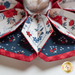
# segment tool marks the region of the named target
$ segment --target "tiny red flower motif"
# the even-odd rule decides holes
[[[30,37],[32,36],[33,35],[29,33],[31,32],[26,32],[29,37]]]
[[[6,16],[5,17],[9,18],[15,16],[13,15],[17,15],[17,11],[13,9],[9,9],[11,10],[8,10],[2,13]]]
[[[72,20],[69,22],[69,26],[72,26],[74,24],[74,20]]]
[[[1,5],[0,6],[0,10],[4,10],[5,8],[5,6]]]
[[[12,39],[9,39],[9,42],[12,42]]]
[[[46,22],[46,26],[47,25],[50,23],[49,20]]]
[[[57,16],[53,18],[55,21],[62,25],[62,16]]]
[[[50,50],[50,52],[53,52],[53,50]]]
[[[62,41],[62,44],[65,44],[65,41]]]
[[[53,50],[56,50],[56,48],[53,48]]]
[[[66,21],[67,19],[65,16],[64,20]]]

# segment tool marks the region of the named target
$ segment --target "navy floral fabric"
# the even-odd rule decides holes
[[[17,30],[9,35],[5,36],[4,38],[0,39],[0,49],[2,49],[2,48],[7,51],[13,52],[19,54],[23,54],[27,56],[29,56],[34,53],[34,51],[30,45],[22,34],[21,31],[23,24],[17,29]]]
[[[52,56],[60,54],[71,51],[75,49],[75,40],[72,39],[66,36],[61,33],[54,27],[52,28],[54,28],[54,32],[47,42],[43,48],[41,52],[48,57],[51,56]],[[27,56],[29,56],[35,52],[28,42],[25,38],[21,32],[21,28],[23,27],[23,23],[17,30],[9,35],[8,35],[5,37],[1,39],[0,40],[0,49],[3,48],[4,50],[19,54],[23,54]]]
[[[43,48],[41,52],[47,56],[47,57],[56,55],[68,52],[74,50],[75,50],[75,40],[72,39],[66,36],[61,33],[54,27],[52,28],[54,28],[54,32],[50,38],[47,42],[45,46]]]

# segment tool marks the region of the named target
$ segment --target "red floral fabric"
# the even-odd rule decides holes
[[[69,22],[69,26],[72,26],[74,24],[74,20],[72,20]]]
[[[5,8],[5,6],[1,5],[0,6],[0,10],[4,10]]]
[[[9,9],[11,10],[8,10],[2,13],[6,16],[5,17],[9,18],[15,16],[13,15],[17,15],[17,11],[13,9]]]
[[[62,16],[57,16],[53,18],[55,21],[62,25]]]

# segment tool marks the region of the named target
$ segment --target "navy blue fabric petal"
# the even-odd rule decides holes
[[[72,39],[66,36],[61,33],[55,28],[53,26],[54,31],[55,31],[47,42],[43,48],[41,52],[48,57],[60,54],[65,53],[70,51],[75,50],[75,40]]]

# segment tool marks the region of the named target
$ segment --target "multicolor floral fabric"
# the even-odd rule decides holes
[[[31,15],[25,10],[23,4],[23,0],[0,0],[0,33],[0,55],[2,55],[16,59],[24,61],[28,61],[29,62],[36,58],[38,56],[42,59],[46,61],[47,62],[58,60],[70,57],[75,56],[75,32],[74,34],[75,28],[75,18],[74,20],[75,13],[74,15],[75,8],[72,3],[75,3],[75,0],[50,0],[51,4],[52,2],[52,7],[45,15],[39,14],[41,13],[36,13]],[[69,6],[70,3],[70,8]]]

